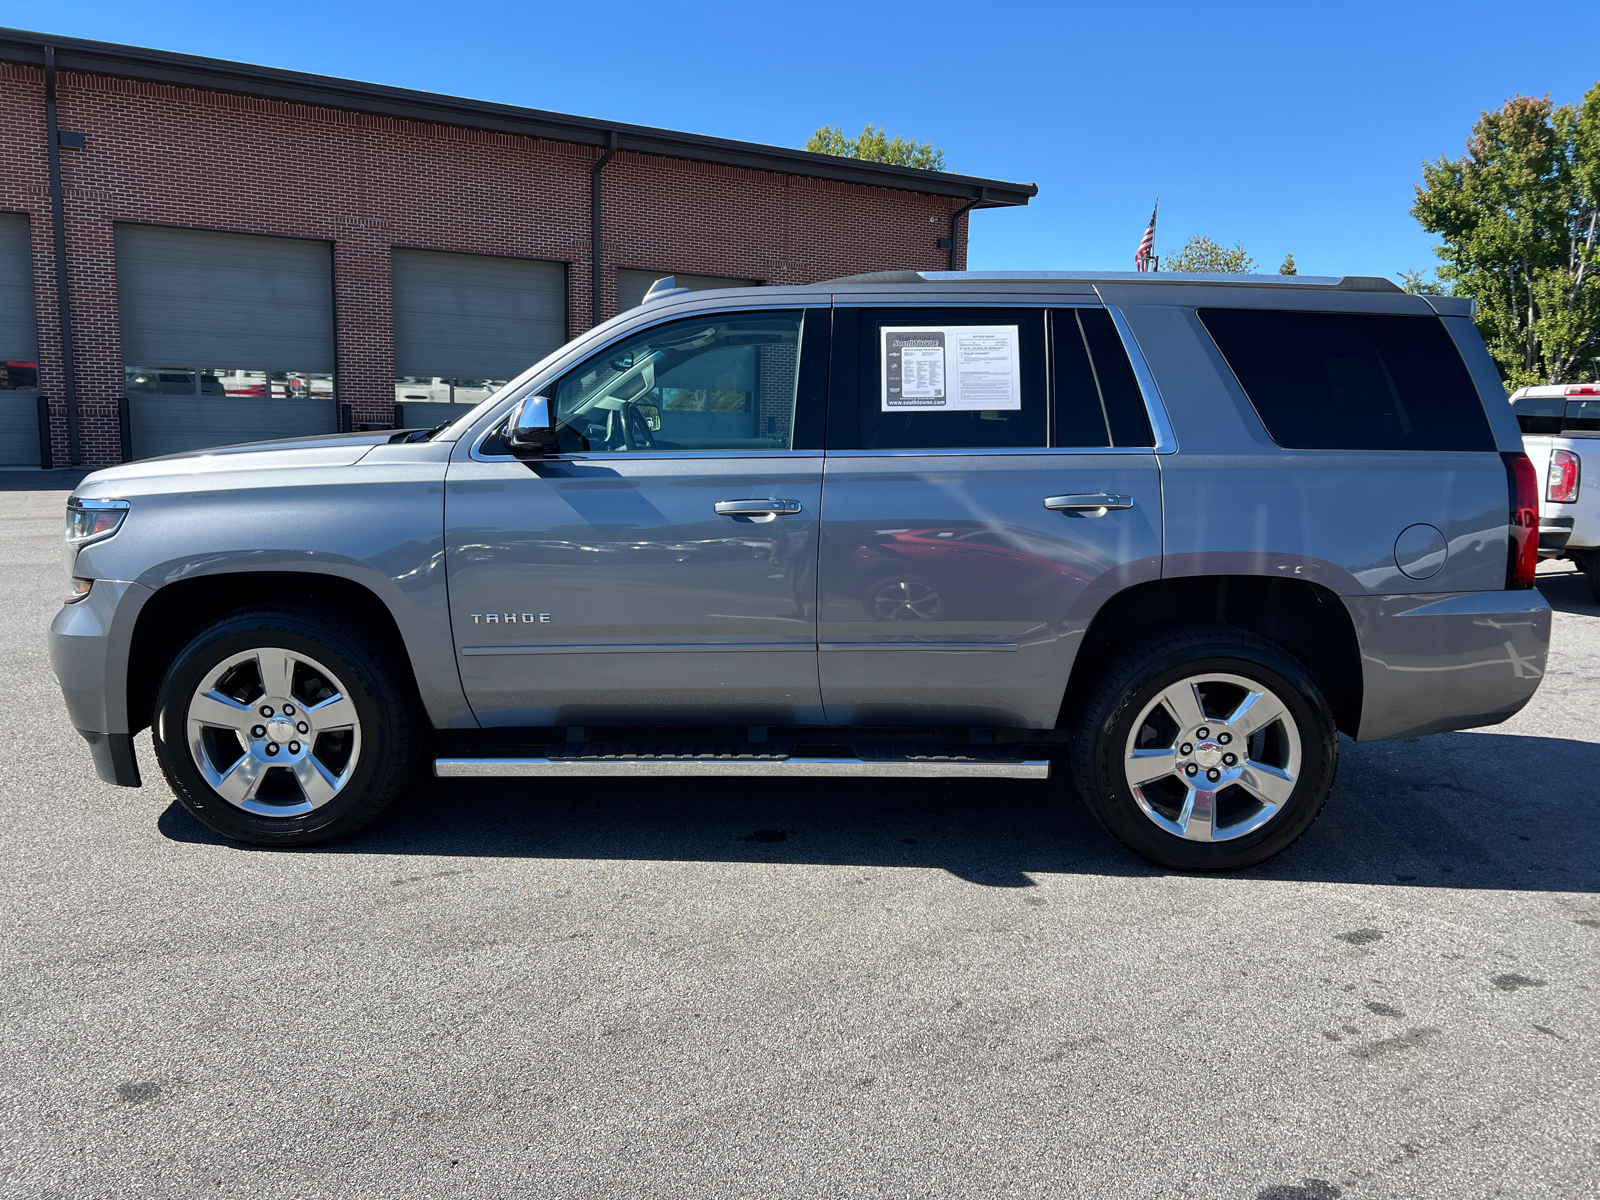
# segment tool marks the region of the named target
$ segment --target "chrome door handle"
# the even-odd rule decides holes
[[[1102,493],[1068,495],[1049,497],[1044,500],[1044,507],[1051,510],[1073,512],[1092,517],[1104,516],[1108,511],[1130,509],[1133,505],[1133,497]]]
[[[759,523],[769,522],[780,515],[793,515],[802,512],[802,504],[796,499],[741,499],[716,502],[714,508],[717,514],[746,519]]]

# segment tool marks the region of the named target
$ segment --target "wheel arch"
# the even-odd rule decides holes
[[[1302,662],[1325,695],[1340,731],[1354,737],[1359,729],[1363,694],[1360,648],[1353,622],[1344,604],[1330,588],[1306,580],[1244,575],[1172,577],[1133,585],[1109,597],[1099,608],[1083,636],[1068,679],[1057,727],[1071,728],[1083,702],[1107,664],[1134,642],[1164,630],[1197,623],[1228,625],[1252,632],[1279,645]]]
[[[267,603],[291,601],[316,604],[359,617],[364,627],[402,666],[401,675],[410,682],[414,699],[421,703],[421,690],[396,617],[382,599],[367,586],[339,575],[307,571],[240,571],[214,573],[177,580],[155,590],[141,606],[130,640],[126,677],[127,732],[133,735],[151,724],[156,694],[165,672],[180,649],[201,627],[230,612]]]

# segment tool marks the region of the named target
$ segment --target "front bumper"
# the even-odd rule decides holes
[[[134,760],[127,708],[127,668],[133,628],[145,600],[152,594],[151,589],[128,581],[96,580],[85,599],[63,606],[51,623],[48,638],[51,669],[62,690],[70,720],[90,745],[97,772],[105,781],[128,786],[139,786],[139,774]]]
[[[1504,721],[1526,706],[1544,674],[1552,621],[1550,605],[1537,589],[1518,591],[1343,598],[1354,623],[1361,650],[1364,695],[1357,741],[1373,741],[1491,725]]]

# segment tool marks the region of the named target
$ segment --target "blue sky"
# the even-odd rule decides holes
[[[1546,0],[1523,13],[1502,3],[1125,3],[945,2],[673,3],[302,3],[247,4],[0,1],[0,25],[116,41],[747,140],[799,147],[817,124],[836,123],[853,133],[868,121],[942,145],[953,171],[1040,185],[1029,208],[974,214],[971,267],[1127,270],[1156,195],[1162,198],[1157,251],[1171,254],[1193,233],[1242,244],[1270,271],[1292,250],[1303,273],[1387,274],[1432,266],[1431,240],[1407,214],[1422,159],[1459,152],[1477,112],[1519,92],[1575,102],[1600,74],[1594,43],[1595,1]]]

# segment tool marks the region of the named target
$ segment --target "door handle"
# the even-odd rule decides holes
[[[1075,512],[1088,517],[1100,517],[1112,510],[1125,510],[1133,507],[1133,497],[1100,493],[1056,496],[1046,498],[1043,503],[1048,510]]]
[[[715,502],[714,509],[717,514],[750,520],[759,524],[771,521],[780,515],[793,515],[802,512],[802,504],[796,499],[740,499]]]

